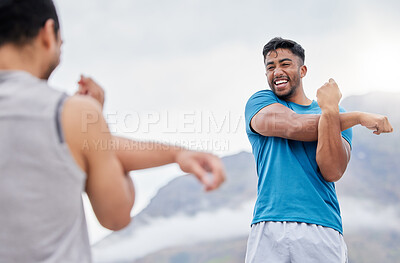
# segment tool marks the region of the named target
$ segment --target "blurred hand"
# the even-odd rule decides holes
[[[388,133],[393,132],[393,129],[387,117],[382,115],[362,112],[359,119],[361,125],[371,130],[374,130],[374,134],[378,135],[382,133]]]
[[[203,184],[206,191],[210,191],[218,188],[225,180],[225,172],[224,167],[220,159],[214,155],[207,153],[185,150],[181,150],[176,157],[176,161],[179,165],[182,171],[195,175],[198,180]],[[207,173],[212,173],[212,180],[208,178]]]
[[[78,82],[79,86],[78,91],[75,93],[81,95],[86,95],[90,96],[98,101],[101,105],[103,107],[105,99],[104,91],[102,87],[98,84],[91,78],[81,75],[81,77],[79,81]]]
[[[321,110],[332,109],[339,110],[338,105],[342,95],[335,81],[332,78],[320,88],[317,91],[317,100],[319,107],[320,105]]]

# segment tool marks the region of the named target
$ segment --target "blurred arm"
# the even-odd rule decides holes
[[[89,97],[79,96],[74,96],[67,99],[64,105],[62,115],[62,123],[66,141],[75,159],[87,175],[86,190],[96,216],[101,224],[105,227],[112,230],[118,230],[128,225],[131,219],[130,214],[135,198],[134,188],[130,177],[126,175],[114,149],[108,146],[112,138],[101,112],[101,108],[98,102]]]
[[[116,154],[125,171],[127,171],[150,168],[172,163],[177,163],[184,172],[193,174],[205,187],[207,191],[216,189],[225,181],[225,171],[222,163],[220,159],[212,154],[187,150],[180,147],[164,144],[152,142],[140,142],[120,137],[113,137],[116,146]],[[211,173],[213,177],[213,181],[209,181],[207,177],[207,173]]]

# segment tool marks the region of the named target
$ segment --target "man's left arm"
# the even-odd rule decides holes
[[[338,105],[342,95],[336,83],[332,78],[329,82],[324,84],[317,92],[317,100],[322,112],[320,118],[318,126],[318,140],[316,158],[318,166],[325,180],[329,182],[336,182],[342,177],[347,167],[347,165],[350,159],[350,144],[341,136],[341,127],[339,111],[339,107]]]

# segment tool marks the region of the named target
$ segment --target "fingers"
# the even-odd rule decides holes
[[[342,96],[342,95],[339,88],[337,84],[333,78],[330,78],[328,81],[317,90],[317,101],[322,111],[329,110],[331,109],[336,110]]]
[[[385,119],[386,123],[386,127],[385,131],[388,133],[394,132],[393,131],[393,127],[392,126],[386,116]]]
[[[225,180],[225,170],[223,167],[221,160],[213,155],[209,154],[207,154],[206,159],[203,165],[203,166],[207,172],[211,173],[212,179],[213,180],[209,181],[205,189],[207,191],[215,190],[216,189],[221,186],[221,185]]]
[[[207,190],[213,190],[218,188],[225,180],[226,176],[225,174],[225,170],[222,163],[220,159],[216,157],[211,155],[209,159],[209,167],[210,167],[213,178],[212,184],[211,184],[209,189]]]
[[[390,132],[393,132],[394,130],[394,129],[390,124]]]
[[[98,85],[92,78],[81,75],[79,80],[78,83],[79,87],[77,93],[77,94],[84,95],[88,95],[92,97],[98,101],[103,107],[104,103],[104,91],[101,86]]]
[[[193,164],[193,172],[195,175],[205,187],[205,190],[208,191],[214,190],[220,187],[220,186],[225,180],[225,172],[222,163],[220,159],[210,154],[205,154],[201,160],[199,160]],[[208,178],[207,172],[211,173],[212,179]]]
[[[177,162],[181,166],[182,171],[190,173],[196,176],[197,179],[203,184],[206,191],[210,191],[218,188],[225,180],[225,171],[222,164],[221,160],[217,157],[211,154],[199,152],[187,151],[182,151],[179,155]],[[211,174],[211,179],[209,174],[209,173]]]
[[[80,75],[80,80],[78,82],[78,92],[77,90],[76,94],[83,95],[88,95],[89,89],[88,85],[87,84],[87,78],[86,78],[82,75]]]
[[[377,135],[380,135],[382,133],[389,133],[393,132],[393,128],[388,119],[386,116],[382,116],[380,122],[377,123],[380,123],[376,125],[375,128],[376,129],[373,133]]]
[[[193,162],[192,165],[192,174],[205,186],[205,190],[208,191],[211,187],[209,182],[207,179],[207,172],[199,163],[195,162]]]

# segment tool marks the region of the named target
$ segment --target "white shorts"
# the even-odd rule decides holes
[[[252,225],[251,231],[248,239],[246,257],[246,263],[340,263],[347,263],[347,247],[341,234],[337,231],[331,228],[325,227],[319,225],[294,222],[275,222],[269,221],[267,222],[262,222]]]

